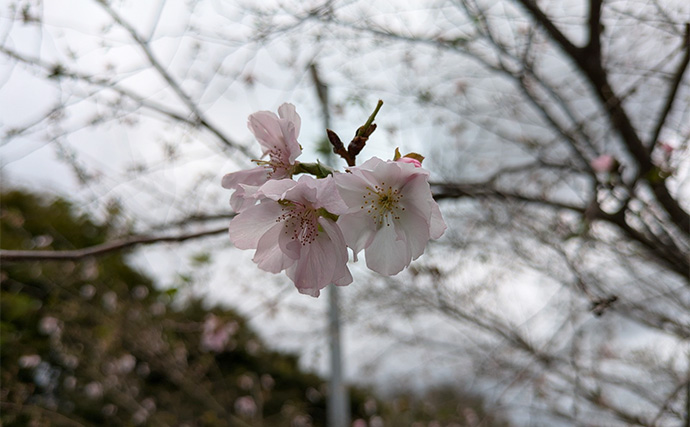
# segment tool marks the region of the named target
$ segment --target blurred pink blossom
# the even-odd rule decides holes
[[[59,335],[62,329],[61,323],[57,318],[50,316],[46,316],[40,319],[39,326],[39,330],[42,334],[47,335],[51,335],[55,334]]]
[[[236,322],[234,322],[223,324],[219,318],[212,314],[208,314],[203,325],[200,346],[203,351],[210,351],[218,353],[223,351],[228,343],[232,335],[237,332],[238,326]]]
[[[663,150],[666,155],[670,155],[674,150],[674,147],[670,144],[665,142],[661,142],[660,145],[661,149]]]
[[[255,400],[250,396],[242,396],[235,400],[234,404],[234,408],[236,413],[242,416],[248,417],[252,417],[256,414],[257,406]]]
[[[36,354],[31,354],[33,355],[24,355],[19,358],[18,362],[20,367],[23,368],[34,368],[38,366],[41,362],[41,358],[40,356]]]
[[[604,154],[597,157],[590,162],[590,165],[595,172],[611,172],[614,166],[615,162],[614,157],[608,154]]]

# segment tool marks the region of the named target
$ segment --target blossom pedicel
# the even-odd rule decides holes
[[[257,161],[258,167],[225,175],[221,186],[235,191],[231,198],[231,205],[238,214],[229,224],[230,239],[239,249],[255,249],[254,262],[263,270],[276,273],[284,270],[300,292],[316,297],[327,284],[346,285],[353,281],[348,265],[347,246],[352,249],[355,261],[359,252],[364,249],[367,267],[381,274],[396,275],[422,254],[428,241],[440,237],[446,228],[439,207],[433,199],[428,181],[429,173],[421,167],[422,156],[414,152],[402,157],[397,149],[393,160],[386,161],[373,157],[359,166],[353,166],[355,157],[375,128],[372,122],[380,106],[382,102],[357,134],[346,151],[337,137],[336,151],[351,165],[345,173],[335,172],[319,163],[306,164],[295,161],[302,151],[297,139],[302,121],[292,104],[283,104],[278,110],[279,116],[266,110],[250,115],[248,126],[259,142],[266,160]],[[300,173],[307,173],[317,176],[303,175],[296,182],[291,176]]]

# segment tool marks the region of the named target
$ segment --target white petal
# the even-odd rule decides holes
[[[365,249],[366,263],[369,268],[383,275],[395,275],[401,271],[411,263],[411,254],[406,242],[398,239],[393,226],[384,226],[379,229],[370,245]]]
[[[360,211],[350,214],[344,214],[339,217],[337,223],[343,235],[347,246],[351,248],[355,255],[370,245],[376,234],[376,225],[372,218],[365,212]]]
[[[361,174],[357,173],[340,173],[334,175],[334,180],[339,193],[341,197],[349,208],[353,209],[355,207],[359,208],[363,202],[363,196],[367,194],[370,190],[366,188],[372,186],[362,178]]]
[[[430,237],[434,239],[440,238],[443,234],[447,227],[443,218],[439,206],[434,200],[432,203],[432,211],[430,229]]]
[[[415,212],[411,210],[407,210],[400,214],[400,220],[393,220],[397,235],[401,234],[405,235],[403,239],[409,249],[412,259],[418,258],[424,251],[430,237],[429,232],[429,224],[427,219],[420,216]]]

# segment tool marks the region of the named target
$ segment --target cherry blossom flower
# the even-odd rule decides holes
[[[364,248],[367,266],[378,273],[386,275],[394,275],[400,272],[423,253],[429,238],[439,238],[445,230],[446,226],[437,203],[433,199],[428,181],[429,172],[411,163],[395,161],[384,161],[375,156],[358,167],[349,168],[350,173],[336,174],[334,178],[339,192],[348,207],[347,211],[339,216],[337,223],[341,228],[347,244],[353,251],[355,255]]]
[[[231,205],[235,211],[240,211],[253,204],[254,200],[247,193],[247,189],[253,186],[259,186],[271,179],[277,179],[290,178],[293,173],[297,157],[301,154],[301,148],[297,140],[300,131],[301,123],[300,117],[296,112],[295,106],[285,102],[278,108],[278,115],[269,111],[260,111],[249,116],[248,127],[255,136],[262,148],[263,157],[268,156],[268,160],[258,160],[259,166],[251,169],[227,174],[222,178],[222,184],[224,188],[236,190],[231,199]]]
[[[261,269],[274,273],[285,270],[288,277],[293,281],[300,292],[317,297],[321,289],[329,284],[346,285],[353,281],[347,265],[348,255],[343,235],[335,222],[335,216],[345,211],[347,207],[340,197],[332,177],[317,180],[306,174],[297,181],[289,179],[269,180],[250,196],[259,202],[243,210],[230,222],[229,231],[231,241],[240,249],[256,249],[254,260]]]

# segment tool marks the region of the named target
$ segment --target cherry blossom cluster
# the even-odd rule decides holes
[[[355,158],[375,128],[372,115],[366,125],[359,129],[352,144],[346,149],[335,134],[329,130],[329,137],[336,153],[345,159],[350,166],[343,172],[334,171],[319,163],[303,163],[296,160],[302,151],[298,138],[302,121],[292,104],[284,103],[277,112],[262,111],[249,115],[248,126],[261,146],[263,155],[255,168],[227,174],[222,178],[222,187],[234,190],[230,200],[231,207],[238,213],[229,224],[230,241],[239,249],[255,249],[254,261],[260,269],[274,273],[285,272],[300,292],[316,297],[330,283],[341,286],[350,284],[353,279],[348,267],[348,248],[352,249],[354,261],[363,249],[367,267],[383,275],[396,275],[422,254],[428,241],[441,237],[446,227],[437,203],[433,199],[428,180],[429,172],[421,167],[422,157],[414,152],[402,157],[397,149],[393,159],[387,161],[374,157],[355,167]]]

